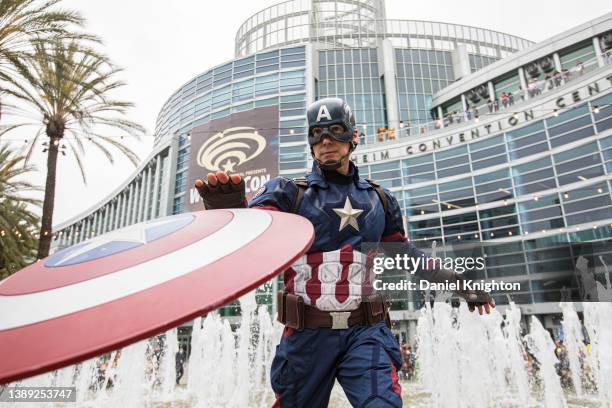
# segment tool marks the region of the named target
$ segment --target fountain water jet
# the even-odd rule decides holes
[[[531,333],[523,338],[521,334],[521,309],[512,303],[506,309],[505,319],[497,310],[487,317],[470,313],[464,303],[454,309],[439,296],[433,308],[427,301],[420,314],[417,329],[418,338],[419,384],[403,383],[401,388],[410,390],[418,396],[404,395],[406,405],[430,407],[504,407],[567,406],[566,394],[572,406],[612,406],[612,371],[611,350],[612,326],[609,321],[612,309],[608,303],[584,304],[584,318],[591,340],[590,351],[586,355],[591,377],[597,385],[598,395],[590,396],[587,388],[583,389],[584,397],[576,399],[562,390],[555,368],[556,359],[552,339],[536,318],[532,318]],[[270,387],[269,370],[283,327],[273,320],[265,306],[257,306],[252,293],[240,299],[242,314],[239,327],[232,328],[228,320],[213,312],[194,321],[185,386],[175,386],[174,358],[178,347],[176,330],[166,332],[163,353],[158,367],[149,341],[139,342],[105,358],[106,370],[99,370],[100,358],[86,361],[77,366],[22,381],[19,385],[77,385],[78,407],[127,406],[178,406],[270,407],[275,399]],[[571,306],[563,305],[565,330],[569,353],[570,343],[581,340],[576,312]],[[540,394],[530,386],[531,377],[525,365],[524,341],[539,361],[539,371],[536,375],[542,385]],[[333,389],[330,407],[346,407],[348,403],[341,388],[337,384]],[[572,369],[572,374],[580,376],[580,371]]]
[[[527,336],[529,349],[539,362],[539,371],[540,377],[543,383],[543,392],[544,396],[543,403],[546,408],[566,407],[567,405],[561,386],[560,379],[555,370],[555,365],[557,359],[554,353],[555,346],[549,334],[544,328],[537,317],[532,316],[531,321],[531,333]]]

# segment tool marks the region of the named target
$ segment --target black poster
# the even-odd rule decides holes
[[[269,180],[278,175],[278,106],[270,106],[233,114],[227,117],[211,121],[194,129],[191,133],[191,146],[187,184],[189,193],[185,199],[185,211],[198,211],[204,208],[197,190],[193,187],[196,179],[205,179],[208,172],[225,171],[231,174],[239,174],[245,179],[247,199],[251,198],[255,192]]]

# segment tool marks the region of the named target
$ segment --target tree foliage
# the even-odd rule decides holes
[[[16,155],[5,146],[0,148],[0,280],[20,269],[35,260],[38,243],[37,237],[39,225],[39,218],[32,210],[32,206],[40,206],[41,201],[33,198],[24,197],[24,193],[40,191],[41,190],[24,180],[24,176],[33,170],[31,166],[23,166],[24,157]]]
[[[26,156],[27,164],[35,147],[40,145],[41,138],[45,139],[47,156],[47,171],[40,236],[38,258],[46,257],[49,252],[54,204],[58,154],[68,152],[75,159],[83,180],[86,184],[86,178],[83,160],[86,142],[110,162],[114,163],[113,149],[127,157],[136,166],[140,158],[124,143],[123,136],[128,135],[139,139],[145,128],[125,117],[132,103],[112,98],[112,92],[125,84],[116,78],[120,70],[113,66],[106,56],[86,46],[80,41],[57,37],[44,42],[32,43],[32,54],[26,59],[14,62],[18,76],[7,80],[9,85],[4,92],[33,117],[35,121],[21,123],[10,128],[35,126]]]
[[[0,0],[0,98],[2,94],[2,81],[16,76],[14,65],[24,58],[25,54],[30,51],[32,43],[46,41],[50,36],[76,39],[77,38],[98,41],[94,36],[76,32],[72,29],[85,23],[83,17],[75,11],[61,9],[57,5],[61,0],[42,1],[38,0]],[[0,115],[2,110],[0,104]]]

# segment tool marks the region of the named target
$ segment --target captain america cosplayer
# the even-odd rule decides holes
[[[389,191],[359,176],[358,168],[349,159],[358,142],[354,116],[349,106],[339,98],[326,98],[315,102],[307,109],[308,139],[314,161],[311,172],[303,179],[273,178],[250,201],[248,207],[296,213],[310,220],[315,228],[315,239],[309,250],[284,273],[285,290],[279,295],[278,318],[285,326],[271,369],[271,383],[277,399],[275,407],[326,407],[336,378],[343,388],[353,407],[402,407],[398,374],[402,361],[398,343],[391,331],[387,307],[381,296],[373,292],[372,253],[359,252],[363,243],[394,242],[392,257],[399,253],[425,259],[426,268],[416,271],[417,275],[433,282],[456,283],[464,278],[453,271],[437,268],[433,260],[407,242],[398,201]],[[240,176],[218,172],[208,174],[206,183],[198,179],[195,185],[203,199],[206,209],[247,207],[244,184]],[[468,301],[469,309],[488,313],[495,304],[487,293],[474,291],[456,292]]]

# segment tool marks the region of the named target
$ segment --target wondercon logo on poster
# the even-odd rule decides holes
[[[234,127],[218,133],[211,137],[201,146],[196,157],[198,165],[210,171],[220,171],[233,172],[237,171],[235,168],[259,156],[264,150],[267,144],[265,138],[257,133],[255,129],[251,127]]]

